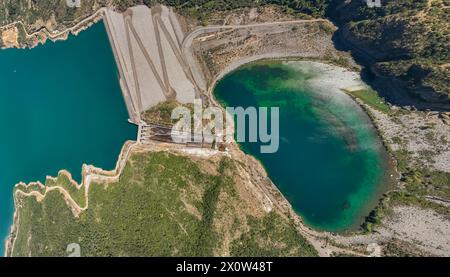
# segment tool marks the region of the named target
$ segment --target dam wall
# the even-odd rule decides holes
[[[152,9],[141,5],[129,9],[123,13],[119,13],[107,8],[104,14],[105,24],[116,61],[120,77],[120,84],[131,121],[137,124],[141,123],[140,114],[163,101],[175,100],[181,103],[193,103],[200,93],[190,68],[182,51],[182,44],[184,36],[176,15],[168,8],[164,6],[156,6]]]

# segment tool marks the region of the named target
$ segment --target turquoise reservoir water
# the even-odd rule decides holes
[[[260,154],[260,143],[241,143],[241,148],[261,161],[273,181],[307,223],[315,228],[330,231],[343,231],[357,227],[374,207],[389,178],[389,169],[387,155],[368,117],[347,95],[334,92],[315,91],[313,82],[321,74],[319,69],[302,70],[302,65],[277,62],[259,62],[242,67],[226,76],[215,86],[215,96],[222,105],[236,107],[280,107],[280,148],[275,154]]]
[[[9,49],[0,51],[0,220],[1,256],[4,252],[3,239],[7,237],[13,214],[13,201],[12,197],[13,187],[17,182],[45,181],[45,175],[56,176],[59,170],[68,169],[79,182],[81,178],[81,168],[83,163],[90,164],[107,169],[113,169],[125,140],[136,139],[137,128],[127,122],[128,116],[119,86],[117,69],[104,25],[99,22],[76,37],[71,36],[67,41],[46,44],[30,50]]]

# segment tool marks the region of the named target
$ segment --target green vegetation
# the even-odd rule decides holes
[[[134,5],[144,5],[151,6],[157,3],[168,5],[176,8],[183,14],[196,17],[201,20],[216,11],[224,11],[247,7],[257,7],[272,4],[281,6],[286,12],[293,13],[302,13],[317,16],[322,16],[324,15],[328,0],[291,0],[287,1],[273,0],[263,0],[259,1],[247,0],[235,0],[231,1],[219,0],[163,0],[159,1],[155,0],[82,0],[80,8],[72,8],[68,7],[65,0],[46,0],[32,1],[32,8],[30,9],[28,0],[6,0],[0,2],[0,25],[4,25],[18,20],[22,20],[29,25],[40,19],[46,22],[50,20],[54,17],[56,23],[63,25],[70,25],[79,19],[85,17],[94,12],[94,9],[104,6],[113,6],[122,11]]]
[[[15,255],[65,255],[65,246],[71,242],[80,242],[85,255],[204,255],[215,253],[219,244],[214,241],[224,239],[213,230],[218,214],[216,207],[221,203],[220,192],[235,192],[232,178],[203,173],[196,164],[180,157],[160,153],[147,156],[137,155],[129,162],[119,183],[106,186],[93,184],[90,195],[90,209],[75,219],[58,191],[51,192],[41,204],[30,198],[24,198],[21,210],[21,231],[16,244]],[[18,23],[20,45],[27,45],[26,32],[30,33],[41,29],[34,24],[38,21],[51,22],[56,30],[62,30],[75,24],[92,13],[99,7],[111,5],[122,11],[136,4],[153,5],[158,2],[175,7],[181,13],[204,22],[215,11],[227,11],[239,8],[277,5],[287,13],[296,14],[300,13],[318,17],[326,16],[333,19],[349,35],[344,38],[365,51],[370,58],[368,66],[382,75],[400,80],[410,92],[423,97],[431,91],[435,96],[425,100],[449,103],[450,87],[449,68],[450,58],[450,31],[447,11],[450,4],[448,0],[425,0],[383,1],[382,8],[368,8],[365,1],[317,0],[263,0],[259,1],[241,0],[82,0],[80,9],[68,8],[65,0],[6,0],[0,2],[0,26],[18,21],[24,22],[26,30]],[[448,216],[448,211],[440,206],[423,198],[426,194],[450,199],[450,174],[442,172],[431,172],[421,167],[412,167],[408,161],[408,154],[401,150],[394,153],[405,185],[404,191],[389,193],[368,217],[364,226],[369,232],[388,213],[390,204],[418,205],[432,208]],[[294,255],[309,255],[314,253],[293,230],[291,225],[274,212],[261,219],[250,215],[246,218],[233,221],[237,224],[247,224],[252,228],[241,234],[238,239],[232,242],[231,251],[234,255],[274,255],[290,253]],[[389,107],[375,92],[370,90],[357,90],[348,93],[381,112],[390,113]],[[171,124],[170,113],[177,104],[166,101],[143,115],[149,121]],[[80,205],[84,205],[84,190],[77,191],[64,176],[59,176],[56,184],[64,186]],[[187,211],[183,201],[188,201],[201,214],[200,219]],[[281,241],[286,248],[279,249],[269,244]],[[43,190],[37,186],[31,186],[23,190]],[[334,62],[347,66],[347,61],[342,59]],[[200,195],[195,194],[192,184],[201,191]],[[228,199],[227,206],[234,202]],[[182,166],[186,161],[188,168]]]
[[[370,212],[370,214],[365,218],[365,222],[361,225],[364,231],[369,233],[373,231],[374,227],[382,223],[382,220],[392,211],[389,207],[389,199],[387,194],[386,196],[381,199],[378,204],[376,208]]]
[[[183,14],[196,18],[201,21],[206,21],[209,16],[214,12],[219,11],[229,11],[240,8],[253,7],[258,7],[268,5],[276,5],[282,8],[284,12],[291,14],[305,14],[317,17],[323,17],[329,0],[262,0],[258,1],[250,0],[236,0],[232,1],[222,0],[189,0],[185,1],[173,0],[160,1],[161,3],[175,7]]]
[[[397,206],[416,206],[425,209],[432,209],[446,218],[450,220],[450,212],[447,207],[438,204],[427,200],[420,195],[416,195],[416,192],[407,190],[405,191],[392,191],[386,194],[380,201],[379,205],[366,217],[365,221],[362,225],[363,230],[366,232],[372,232],[375,226],[377,226],[381,224],[384,218],[385,218],[392,213],[392,207]]]
[[[250,231],[245,233],[237,240],[233,241],[231,254],[234,256],[250,257],[255,256],[304,256],[305,254],[314,253],[315,251],[311,245],[303,238],[299,238],[296,230],[292,223],[285,220],[275,213],[271,212],[262,219],[249,218]],[[287,243],[291,246],[286,252],[286,245],[280,244],[281,242]]]
[[[394,240],[389,241],[383,249],[383,256],[392,257],[422,257],[431,256],[426,254],[423,250],[421,250],[415,245],[411,243],[404,241],[396,239],[392,239]]]
[[[33,8],[29,9],[30,1],[26,0],[5,0],[0,2],[0,24],[3,25],[20,20],[30,25],[38,20],[42,20],[46,22],[55,18],[56,22],[61,24],[74,22],[92,13],[96,7],[96,5],[104,5],[108,2],[104,0],[82,0],[80,8],[71,8],[67,6],[66,0],[44,0],[34,1],[30,2]]]
[[[402,180],[406,185],[407,192],[416,196],[420,196],[431,195],[450,199],[450,173],[438,171],[431,171],[422,166],[420,167],[411,165],[409,161],[409,153],[404,150],[398,150],[393,153],[396,158],[398,165],[398,169],[402,174]]]
[[[395,157],[397,161],[397,169],[402,175],[401,180],[404,184],[404,188],[400,191],[392,191],[386,194],[380,201],[378,205],[367,217],[362,227],[366,232],[371,232],[374,226],[381,224],[383,219],[391,212],[391,207],[396,206],[418,206],[425,209],[432,209],[447,218],[450,218],[450,212],[448,208],[426,199],[425,196],[431,196],[440,197],[444,199],[450,199],[450,173],[438,171],[430,171],[424,167],[412,166],[409,160],[411,154],[404,150],[399,150],[392,153]]]
[[[390,108],[385,102],[378,94],[378,93],[370,89],[364,89],[362,90],[358,90],[354,91],[344,90],[346,93],[353,97],[355,97],[359,99],[364,103],[375,109],[384,113],[388,113],[390,112]]]
[[[180,107],[184,107],[190,109],[192,115],[194,108],[193,104],[181,104],[176,101],[166,101],[159,103],[155,106],[144,112],[142,115],[143,120],[148,123],[155,123],[169,125],[175,124],[179,119],[175,120],[171,118],[172,112],[175,108]]]
[[[197,256],[220,255],[242,255],[248,253],[259,256],[274,255],[296,255],[307,256],[316,255],[315,250],[295,231],[294,224],[274,211],[266,216],[259,203],[255,203],[254,199],[247,199],[237,193],[236,164],[228,158],[218,159],[214,162],[205,160],[195,162],[190,159],[165,152],[133,154],[126,166],[118,183],[104,184],[91,184],[89,195],[89,208],[75,218],[60,192],[56,191],[49,192],[43,201],[39,202],[33,197],[19,197],[19,226],[13,256],[66,256],[66,246],[71,243],[79,243],[82,256]],[[67,187],[66,181],[61,175],[57,182]],[[231,242],[230,250],[222,245],[225,239]],[[78,194],[71,189],[70,193]]]
[[[62,174],[60,173],[56,179],[57,180],[49,179],[47,180],[45,186],[50,187],[54,186],[58,186],[62,187],[67,191],[69,192],[71,196],[80,207],[84,207],[86,206],[85,191],[85,187],[81,187],[79,190],[71,181],[66,174]]]
[[[226,167],[231,162],[227,157],[221,160],[219,167],[219,175],[214,177],[211,184],[206,189],[203,195],[201,204],[202,218],[194,233],[197,235],[192,242],[196,252],[202,255],[211,256],[214,254],[212,250],[217,242],[218,237],[216,233],[210,231],[213,227],[213,223],[218,200],[220,192],[227,183],[231,184],[233,181],[231,177],[225,174]]]
[[[448,0],[435,0],[430,2],[426,0],[384,1],[381,8],[369,8],[365,2],[360,0],[351,0],[344,3],[340,0],[262,0],[258,1],[244,0],[183,0],[82,0],[80,8],[68,8],[65,0],[48,0],[32,1],[32,9],[28,9],[29,0],[6,0],[0,2],[0,26],[20,20],[28,26],[35,26],[36,21],[52,22],[55,29],[61,30],[75,24],[81,19],[91,15],[95,9],[104,6],[113,6],[122,11],[131,6],[141,4],[151,6],[157,3],[165,4],[176,8],[181,14],[197,19],[201,22],[207,22],[209,17],[217,11],[229,11],[239,8],[275,5],[281,8],[283,12],[295,15],[306,15],[316,17],[328,16],[341,26],[340,30],[348,30],[349,38],[344,39],[358,45],[358,49],[364,49],[365,54],[370,56],[372,60],[368,66],[385,76],[400,79],[409,91],[427,101],[449,103],[450,87],[449,68],[450,56],[450,29],[448,23]],[[20,44],[25,46],[28,42],[21,38]],[[26,29],[29,33],[37,30]]]
[[[348,32],[348,36],[344,34],[344,40],[356,44],[358,49],[371,57],[367,61],[371,67],[384,76],[400,79],[409,91],[427,101],[450,103],[450,77],[448,64],[450,60],[450,50],[448,46],[450,42],[450,31],[448,17],[449,2],[445,0],[434,0],[382,1],[383,5],[379,8],[368,8],[364,1],[353,0],[341,5],[342,1],[334,0],[329,6],[328,15],[332,18]],[[429,91],[434,92],[434,96],[430,97]]]

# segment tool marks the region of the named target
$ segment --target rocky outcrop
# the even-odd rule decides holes
[[[335,35],[336,46],[344,50],[351,51],[356,60],[367,68],[367,72],[373,77],[374,86],[381,82],[384,92],[392,95],[384,95],[391,103],[402,106],[413,106],[419,109],[434,109],[446,111],[450,110],[450,81],[448,69],[444,66],[449,58],[448,47],[448,37],[443,36],[438,30],[445,27],[440,19],[443,15],[439,14],[439,7],[433,7],[418,3],[389,3],[378,9],[368,9],[362,1],[346,1],[345,3],[341,3],[333,9],[329,9],[329,15],[340,28]]]

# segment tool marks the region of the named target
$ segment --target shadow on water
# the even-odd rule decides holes
[[[329,110],[325,108],[321,108],[319,105],[316,109],[318,115],[329,124],[339,137],[342,137],[345,143],[346,147],[349,152],[356,152],[358,149],[358,141],[356,132],[351,128],[348,127],[343,119]],[[322,99],[322,104],[325,104],[323,100]]]

